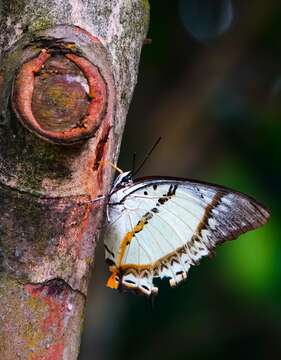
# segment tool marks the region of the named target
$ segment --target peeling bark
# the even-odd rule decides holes
[[[149,15],[149,6],[147,0],[66,0],[47,1],[39,0],[23,1],[14,0],[0,2],[0,108],[1,112],[0,135],[0,201],[1,205],[0,242],[0,359],[77,359],[87,287],[104,210],[104,201],[93,202],[98,196],[108,193],[112,179],[112,168],[100,164],[100,160],[110,160],[116,162],[128,108],[136,81],[140,52],[147,31]],[[66,109],[63,124],[60,117],[61,109]],[[61,103],[64,91],[72,94]],[[69,74],[75,77],[75,81],[69,82]]]

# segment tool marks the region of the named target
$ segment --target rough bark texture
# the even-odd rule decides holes
[[[0,2],[0,108],[1,112],[0,135],[0,202],[1,206],[0,239],[0,359],[77,359],[88,280],[93,262],[95,245],[99,235],[99,227],[103,218],[104,202],[89,202],[99,195],[108,193],[112,178],[112,169],[98,162],[105,159],[115,162],[117,158],[126,116],[137,77],[139,57],[148,26],[149,8],[147,0],[14,0]],[[92,135],[72,144],[63,145],[27,125],[25,118],[20,116],[19,103],[25,95],[28,99],[28,83],[23,76],[23,86],[18,89],[15,77],[19,77],[24,64],[50,47],[48,41],[61,38],[66,42],[68,60],[54,58],[57,65],[75,59],[78,55],[87,59],[98,69],[107,87],[106,109]],[[45,114],[39,94],[36,99],[37,114]],[[52,56],[57,50],[57,45],[52,47]],[[38,84],[42,79],[36,79],[34,84],[40,89]],[[40,73],[44,80],[50,74]],[[52,78],[50,88],[58,80]],[[77,94],[82,91],[77,84]],[[11,94],[19,90],[19,96]],[[67,67],[73,69],[68,62]],[[76,94],[70,101],[77,98]]]

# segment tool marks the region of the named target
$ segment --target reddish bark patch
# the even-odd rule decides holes
[[[46,308],[46,315],[44,320],[41,326],[41,331],[46,334],[51,333],[56,334],[57,337],[61,336],[63,332],[64,326],[65,313],[67,310],[67,303],[68,289],[60,283],[54,281],[46,285],[26,285],[26,289],[29,294],[33,297],[38,299],[45,304]]]
[[[63,281],[57,280],[52,280],[44,285],[30,285],[32,284],[25,285],[25,288],[30,297],[34,299],[36,303],[40,303],[45,312],[45,316],[43,316],[38,328],[37,333],[38,343],[36,347],[36,352],[31,357],[32,360],[58,360],[62,359],[65,348],[65,341],[64,337],[67,330],[69,313],[69,299],[71,295],[71,290]],[[49,343],[40,346],[41,339],[45,339],[49,337]]]
[[[22,65],[20,72],[15,85],[14,94],[14,99],[16,104],[17,110],[18,108],[22,119],[28,123],[32,127],[36,127],[37,122],[33,115],[31,107],[33,91],[34,83],[34,74],[40,70],[43,65],[50,56],[46,50],[42,50],[39,56]]]

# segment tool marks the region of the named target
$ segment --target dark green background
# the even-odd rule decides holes
[[[143,169],[140,175],[168,175],[201,179],[231,187],[251,195],[268,206],[272,215],[268,225],[217,248],[217,257],[203,259],[200,266],[191,269],[188,280],[175,289],[170,289],[165,281],[152,308],[146,298],[121,294],[104,286],[108,275],[104,260],[102,244],[99,244],[88,303],[80,359],[116,360],[123,359],[144,360],[223,359],[281,359],[281,240],[280,236],[281,150],[281,3],[275,0],[259,1],[232,1],[233,15],[230,27],[222,34],[218,35],[221,26],[229,16],[219,0],[151,0],[151,23],[149,35],[153,43],[143,48],[138,84],[129,113],[119,164],[122,169],[130,169],[133,153],[137,152],[139,162],[159,135],[164,138]]]

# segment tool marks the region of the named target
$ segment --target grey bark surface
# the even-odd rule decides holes
[[[116,163],[127,113],[137,79],[138,67],[141,50],[147,32],[149,19],[149,5],[147,0],[20,0],[4,1],[0,2],[0,55],[2,66],[0,70],[0,90],[5,89],[5,96],[0,103],[2,119],[0,126],[0,199],[1,203],[0,242],[0,358],[8,360],[21,359],[76,359],[78,354],[88,282],[94,259],[94,251],[104,213],[104,205],[94,206],[87,204],[81,206],[77,203],[97,195],[98,190],[107,194],[110,188],[113,174],[110,166],[95,170],[96,161],[102,152],[106,159]],[[5,60],[17,55],[17,47],[23,37],[35,38],[39,34],[58,25],[74,25],[97,37],[107,51],[107,62],[113,77],[115,96],[112,123],[105,137],[102,124],[99,132],[80,147],[60,147],[46,142],[22,127],[14,118],[8,101],[10,95],[4,83],[15,76],[14,69]]]

